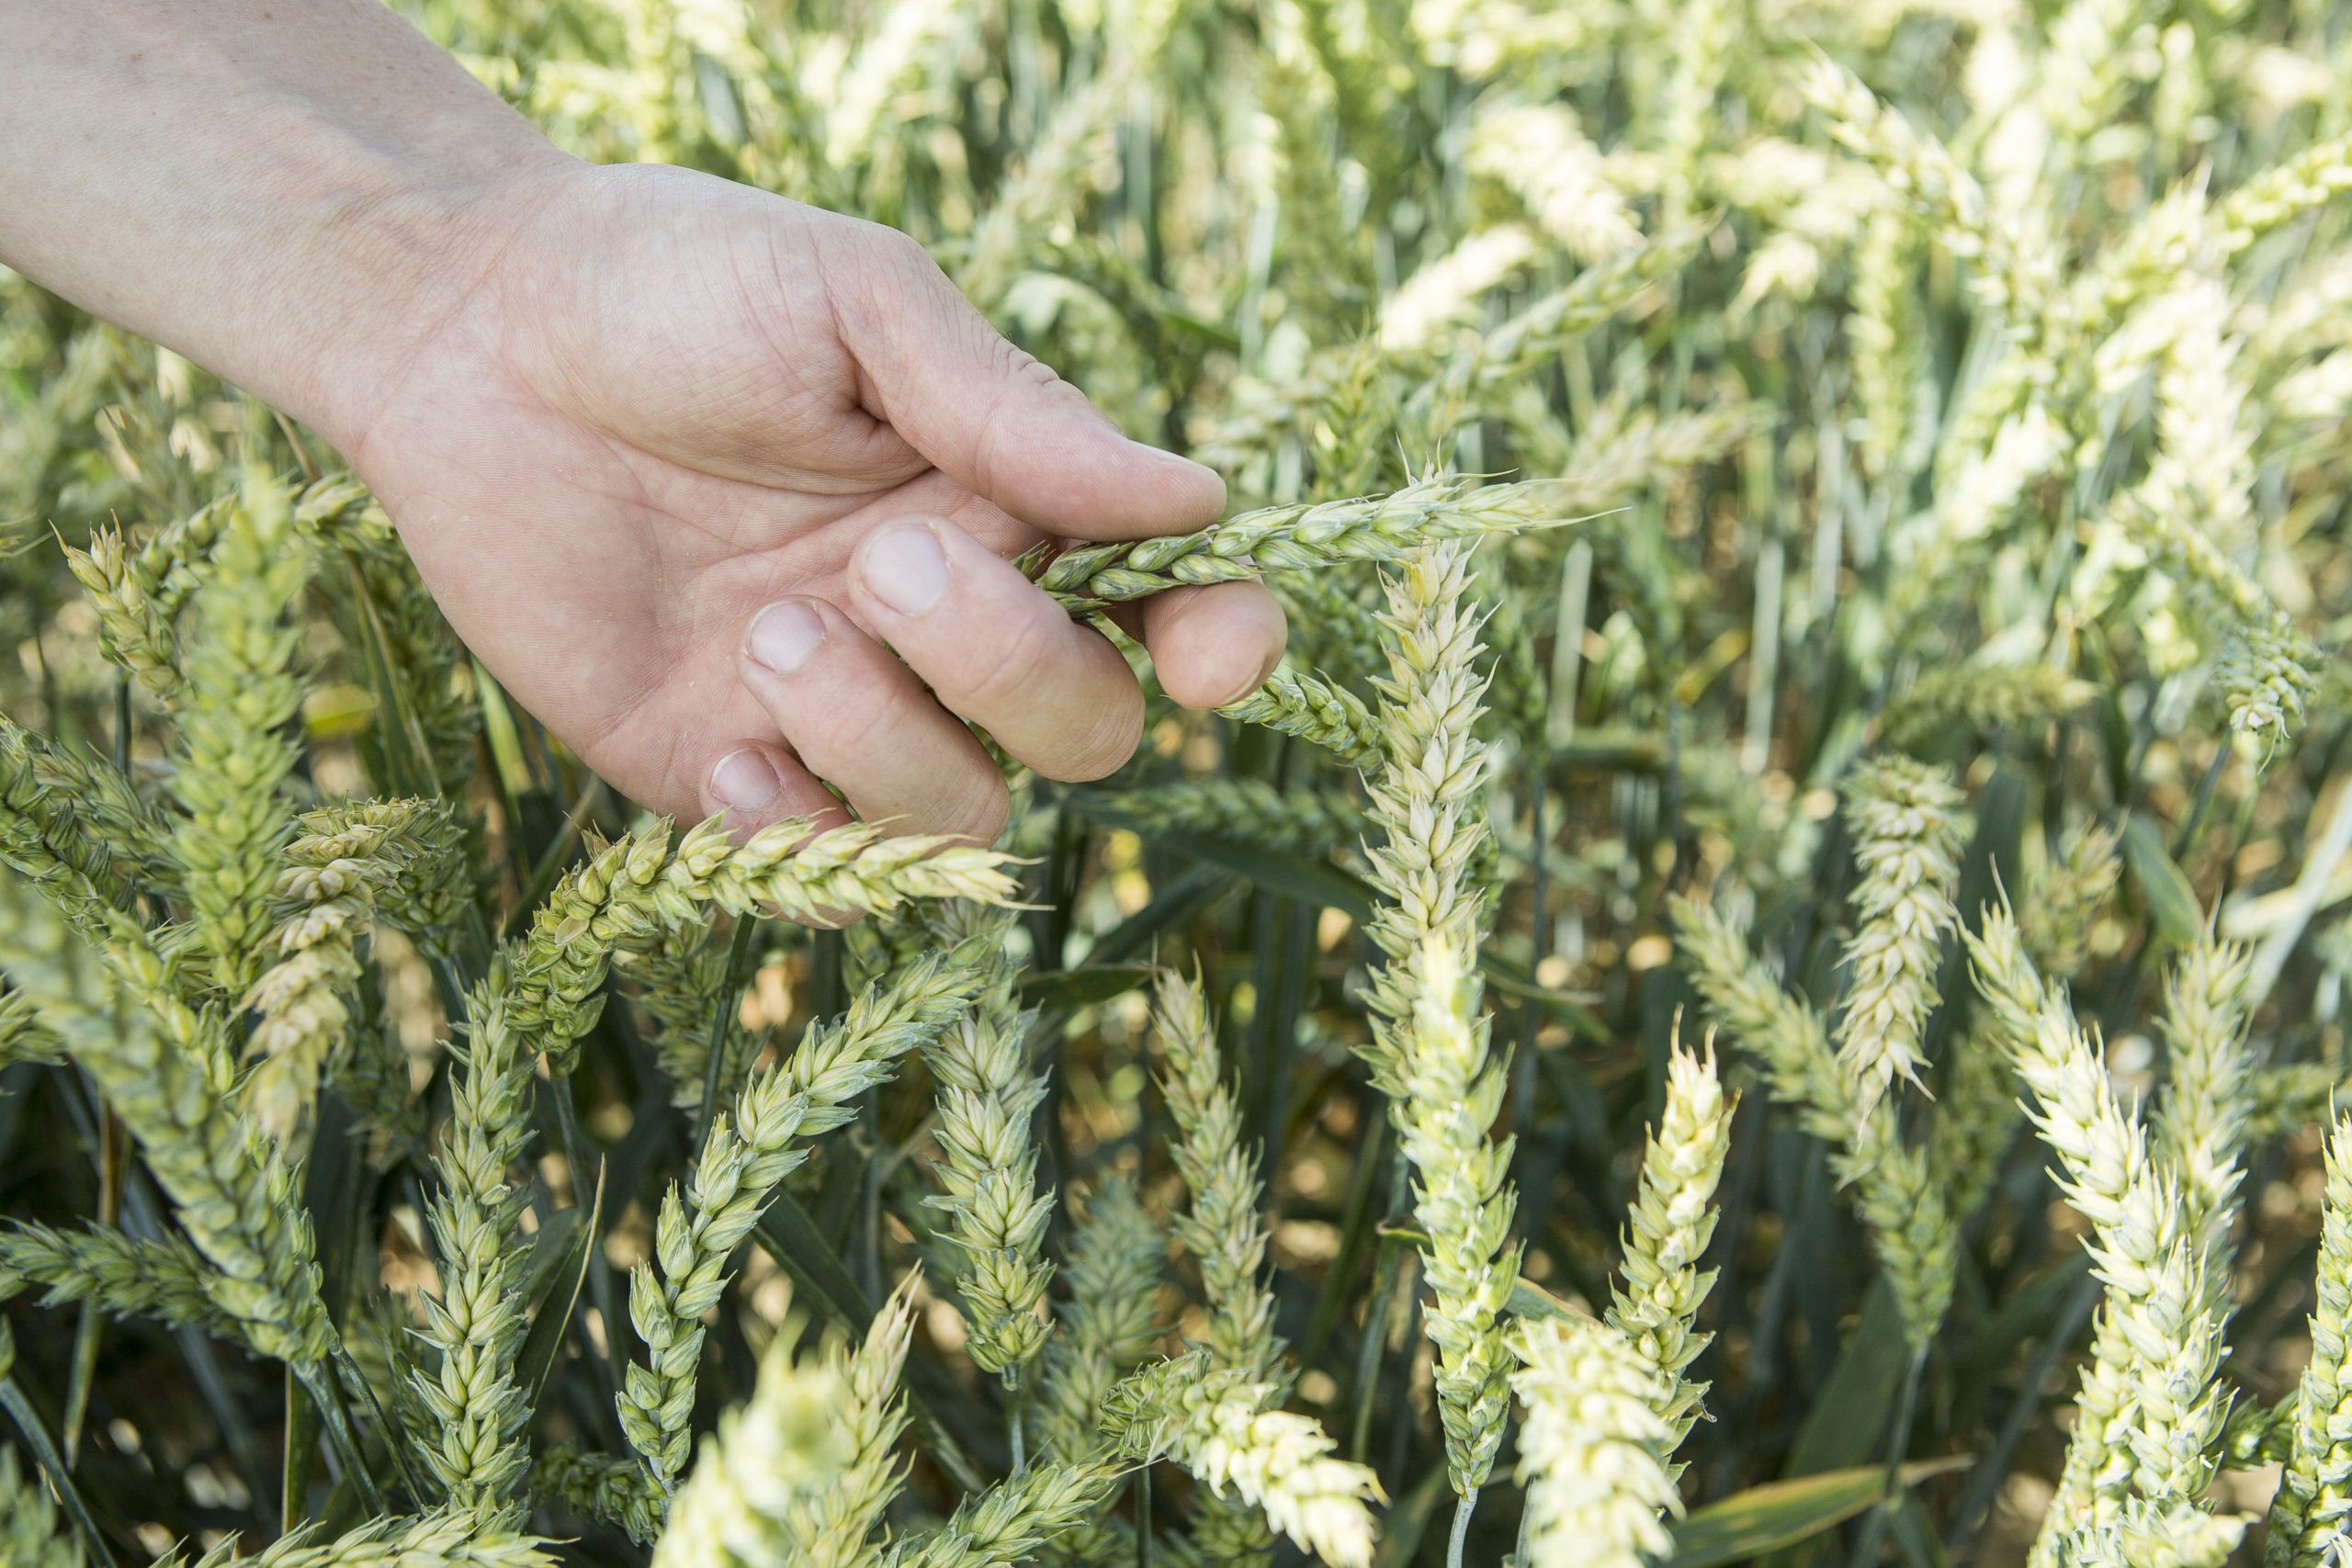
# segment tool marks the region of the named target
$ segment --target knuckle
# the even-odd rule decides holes
[[[1137,700],[1122,700],[1093,708],[1083,730],[1071,744],[1069,759],[1051,774],[1063,782],[1080,783],[1099,779],[1117,771],[1133,754],[1141,739],[1144,713],[1138,694]]]
[[[876,754],[887,750],[895,738],[910,728],[912,717],[908,694],[890,684],[878,689],[843,690],[786,730],[804,756],[822,771],[838,767],[846,760]]]
[[[1023,615],[1012,623],[994,647],[984,650],[981,662],[967,682],[961,682],[950,695],[950,706],[975,710],[967,716],[987,721],[988,716],[1008,706],[1023,705],[1035,696],[1038,682],[1046,675],[1054,641],[1049,628],[1035,615]]]
[[[937,831],[967,839],[978,844],[993,844],[1010,820],[1010,793],[1002,779],[991,770],[976,771],[974,784],[953,807],[944,811]]]

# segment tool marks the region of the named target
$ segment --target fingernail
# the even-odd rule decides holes
[[[938,602],[949,583],[949,568],[936,536],[919,525],[901,525],[886,528],[870,540],[863,554],[861,574],[867,587],[888,606],[905,615],[924,614]]]
[[[765,607],[755,618],[749,630],[746,646],[751,657],[759,664],[776,673],[788,673],[798,669],[825,639],[825,627],[821,616],[808,604],[797,601],[782,601]]]
[[[782,779],[769,759],[756,749],[747,748],[730,753],[715,765],[710,777],[711,795],[730,810],[752,811],[763,807],[775,799],[782,787]]]

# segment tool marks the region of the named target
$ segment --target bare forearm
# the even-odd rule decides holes
[[[532,174],[569,162],[447,55],[376,0],[0,0],[0,261],[116,323],[166,344],[332,434],[366,425],[377,389],[469,287]]]

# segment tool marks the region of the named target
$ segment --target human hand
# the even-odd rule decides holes
[[[1074,389],[997,335],[910,239],[678,168],[564,164],[523,181],[507,219],[478,228],[489,261],[445,319],[414,339],[348,429],[327,432],[385,504],[453,626],[504,684],[601,774],[639,803],[692,818],[724,808],[739,829],[838,808],[822,779],[865,818],[987,841],[1004,825],[1006,789],[966,719],[1040,773],[1069,781],[1102,776],[1127,760],[1140,734],[1142,697],[1118,650],[1031,585],[1008,560],[1047,536],[1108,540],[1185,531],[1219,515],[1224,486],[1209,469],[1128,441]],[[1246,582],[1174,591],[1134,607],[1132,620],[1171,697],[1200,707],[1240,697],[1271,671],[1284,642],[1282,615],[1262,587]]]

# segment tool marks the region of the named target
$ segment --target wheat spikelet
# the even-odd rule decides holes
[[[2082,966],[2086,957],[2088,932],[2110,897],[2121,870],[2117,833],[2095,822],[2085,822],[2069,829],[2061,840],[2059,854],[2020,914],[2022,943],[2042,973],[2054,978],[2071,978]]]
[[[785,1529],[799,1547],[799,1559],[814,1568],[854,1568],[872,1562],[876,1554],[869,1540],[903,1483],[904,1472],[895,1448],[908,1419],[898,1388],[912,1327],[912,1292],[918,1277],[910,1273],[875,1316],[865,1337],[853,1353],[831,1355],[840,1367],[843,1396],[832,1414],[836,1442],[844,1461],[836,1483],[815,1495],[797,1499],[787,1509]]]
[[[1927,1168],[1940,1182],[1944,1212],[1963,1222],[1974,1215],[1990,1196],[2020,1120],[2017,1089],[1999,1037],[1981,1019],[1973,1019],[1966,1033],[1954,1040],[1939,1090],[1927,1152]]]
[[[840,1480],[851,1458],[833,1416],[846,1394],[842,1367],[829,1358],[797,1359],[789,1337],[779,1335],[763,1359],[757,1385],[749,1402],[722,1415],[717,1434],[705,1438],[699,1461],[676,1495],[652,1555],[657,1568],[707,1568],[713,1564],[766,1565],[790,1562],[799,1546],[788,1529],[795,1512],[811,1506]]]
[[[2317,1303],[2311,1318],[2312,1353],[2291,1403],[2290,1442],[2270,1509],[2265,1562],[2276,1568],[2317,1568],[2342,1539],[2347,1514],[2352,1514],[2352,1432],[2346,1431],[2342,1414],[2352,1372],[2352,1122],[2339,1121],[2332,1127],[2325,1150],[2326,1194],[2316,1283]]]
[[[660,1206],[654,1259],[639,1263],[631,1274],[629,1309],[632,1323],[647,1346],[647,1364],[630,1367],[618,1403],[623,1432],[665,1489],[683,1467],[691,1444],[688,1427],[705,1330],[700,1320],[719,1300],[728,1283],[727,1261],[767,1207],[783,1178],[808,1157],[798,1141],[835,1129],[851,1119],[855,1097],[888,1077],[907,1051],[930,1045],[983,979],[982,965],[968,954],[932,955],[909,968],[886,987],[867,990],[837,1024],[812,1029],[787,1061],[755,1078],[736,1103],[734,1126],[722,1116],[714,1121],[687,1194],[672,1185]]]
[[[1931,749],[1942,739],[1951,721],[1958,718],[1981,732],[2038,727],[2081,708],[2096,694],[2096,687],[2047,664],[1995,666],[1960,665],[1929,670],[1888,704],[1881,719],[1890,741],[1907,750]]]
[[[13,1294],[29,1286],[46,1287],[43,1306],[93,1299],[110,1314],[148,1317],[170,1324],[193,1324],[220,1337],[234,1337],[236,1324],[215,1302],[207,1285],[211,1267],[187,1240],[175,1235],[153,1242],[134,1237],[112,1226],[94,1224],[74,1231],[59,1231],[39,1224],[22,1223],[0,1235],[0,1295]]]
[[[1838,1061],[1817,1014],[1777,986],[1747,953],[1742,936],[1713,909],[1685,897],[1672,906],[1672,920],[1694,985],[1717,1020],[1765,1066],[1775,1100],[1793,1109],[1805,1131],[1833,1145],[1833,1166],[1841,1183],[1854,1187],[1855,1200],[1896,1298],[1908,1342],[1915,1350],[1923,1350],[1949,1308],[1958,1235],[1925,1148],[1905,1145],[1890,1100],[1863,1107],[1860,1087]]]
[[[1351,693],[1314,675],[1288,669],[1278,669],[1258,690],[1238,703],[1217,709],[1221,715],[1239,721],[1259,724],[1328,749],[1350,766],[1369,768],[1382,754],[1382,742],[1378,726],[1364,705]]]
[[[960,1506],[945,1526],[934,1533],[900,1540],[881,1556],[879,1568],[989,1568],[1022,1562],[1100,1510],[1111,1495],[1121,1472],[1107,1461],[1070,1464],[1048,1463],[1031,1466]]]
[[[1927,1017],[1939,1000],[1935,983],[1942,935],[1957,923],[1952,898],[1966,822],[1959,814],[1963,798],[1937,771],[1901,758],[1886,758],[1858,769],[1849,788],[1846,811],[1860,879],[1855,897],[1857,928],[1842,954],[1850,975],[1837,1031],[1840,1066],[1856,1077],[1861,1111],[1866,1114],[1898,1077],[1914,1080],[1925,1061],[1918,1045]]]
[[[1673,1398],[1670,1382],[1614,1327],[1581,1320],[1521,1320],[1511,1341],[1522,1365],[1510,1381],[1527,1409],[1515,1475],[1527,1489],[1524,1562],[1541,1568],[1636,1568],[1667,1553],[1672,1543],[1660,1514],[1681,1510],[1663,1457],[1676,1437],[1673,1424],[1660,1412]]]
[[[1468,884],[1471,858],[1486,841],[1487,827],[1474,802],[1489,758],[1472,736],[1484,683],[1476,671],[1476,617],[1465,604],[1467,550],[1453,542],[1430,547],[1408,559],[1389,590],[1390,612],[1384,618],[1392,665],[1380,712],[1386,761],[1373,789],[1374,813],[1388,840],[1372,853],[1375,883],[1386,900],[1368,931],[1394,961],[1372,991],[1375,1037],[1366,1056],[1416,1174],[1416,1213],[1430,1241],[1425,1265],[1432,1293],[1424,1322],[1440,1356],[1437,1381],[1453,1489],[1467,1501],[1485,1483],[1507,1419],[1509,1356],[1498,1318],[1517,1271],[1518,1248],[1505,1244],[1516,1199],[1506,1179],[1510,1146],[1487,1138],[1505,1090],[1502,1071],[1491,1061],[1476,961],[1485,896]]]
[[[48,1065],[62,1060],[67,1048],[65,1041],[42,1018],[23,992],[12,991],[0,996],[0,1069],[19,1063]]]
[[[2189,1505],[2159,1508],[2136,1498],[2125,1504],[2115,1520],[2084,1526],[2058,1542],[2053,1560],[2059,1568],[2223,1568],[2242,1540],[2249,1521],[2246,1517],[2219,1517]]]
[[[1045,1382],[1034,1411],[1046,1456],[1062,1464],[1078,1464],[1095,1458],[1106,1445],[1100,1420],[1102,1403],[1118,1380],[1146,1359],[1161,1329],[1159,1292],[1165,1258],[1165,1237],[1144,1209],[1128,1181],[1113,1178],[1088,1197],[1062,1271],[1069,1298],[1057,1309],[1057,1329],[1044,1352]],[[1048,1547],[1050,1560],[1073,1564],[1107,1564],[1133,1553],[1132,1531],[1100,1507],[1072,1526]]]
[[[1139,1461],[1163,1455],[1174,1459],[1221,1497],[1228,1486],[1238,1498],[1261,1510],[1273,1528],[1333,1568],[1369,1568],[1374,1525],[1365,1502],[1380,1498],[1378,1483],[1367,1468],[1330,1457],[1334,1445],[1312,1419],[1270,1408],[1272,1386],[1210,1366],[1205,1352],[1196,1351],[1146,1369],[1120,1384],[1105,1401],[1105,1415],[1125,1455]]]
[[[1144,829],[1206,834],[1293,852],[1317,854],[1353,845],[1364,832],[1366,818],[1363,805],[1339,791],[1295,788],[1282,792],[1260,779],[1220,777],[1171,783],[1146,788],[1073,796],[1073,803],[1081,810]]]
[[[1703,1057],[1683,1051],[1677,1043],[1668,1059],[1666,1109],[1644,1152],[1638,1191],[1628,1215],[1621,1267],[1623,1283],[1614,1290],[1606,1321],[1657,1373],[1666,1395],[1655,1408],[1668,1426],[1668,1453],[1687,1434],[1708,1386],[1685,1379],[1685,1371],[1714,1337],[1694,1331],[1695,1315],[1713,1287],[1717,1271],[1698,1269],[1719,1218],[1712,1201],[1728,1150],[1732,1108],[1717,1077],[1712,1044]]]
[[[1031,1072],[1025,1047],[1034,1016],[1019,1010],[1013,993],[1015,972],[1002,947],[1011,916],[965,904],[946,910],[942,934],[968,945],[986,976],[973,1006],[925,1045],[925,1058],[937,1083],[939,1158],[933,1168],[944,1191],[927,1201],[948,1214],[947,1235],[964,1256],[956,1281],[968,1325],[967,1351],[976,1364],[1018,1390],[1025,1369],[1045,1343],[1050,1324],[1039,1314],[1053,1270],[1040,1248],[1053,1208],[1053,1191],[1036,1189],[1037,1145],[1030,1132],[1033,1112],[1047,1092],[1044,1076]]]
[[[243,1101],[265,1130],[283,1142],[311,1112],[320,1080],[344,1044],[351,1010],[345,1000],[362,976],[356,943],[373,917],[424,936],[428,949],[446,944],[463,909],[471,871],[462,856],[462,838],[446,807],[437,802],[391,801],[311,815],[300,825],[317,829],[288,845],[274,894],[303,907],[281,923],[270,941],[279,961],[255,981],[240,1004],[256,1016],[247,1033],[246,1055],[261,1059],[243,1087]]]
[[[1445,254],[1430,261],[1381,304],[1377,339],[1385,354],[1400,355],[1424,349],[1449,329],[1469,321],[1486,293],[1505,281],[1537,253],[1536,241],[1524,227],[1510,223],[1473,233]]]
[[[635,999],[659,1029],[652,1042],[662,1071],[671,1083],[671,1103],[682,1110],[700,1109],[715,1021],[719,1027],[721,1059],[719,1088],[723,1099],[730,1099],[741,1087],[741,1069],[748,1066],[748,1046],[739,1016],[718,1017],[722,997],[729,994],[729,945],[714,941],[715,921],[661,931],[614,953],[613,967],[637,984]]]
[[[132,895],[107,842],[90,834],[71,802],[70,786],[45,781],[40,763],[51,750],[40,739],[0,718],[0,861],[40,890],[86,942],[103,946],[107,912],[129,910]]]
[[[0,1562],[11,1568],[83,1568],[85,1559],[81,1540],[62,1527],[46,1486],[40,1480],[20,1477],[14,1448],[0,1450]]]
[[[626,1459],[582,1450],[576,1442],[566,1441],[552,1445],[534,1460],[530,1474],[530,1494],[539,1501],[559,1500],[581,1517],[612,1525],[639,1545],[650,1545],[661,1532],[667,1498],[639,1459]]]
[[[2254,1058],[2245,1036],[2250,956],[2245,949],[2208,937],[2182,953],[2167,978],[2165,1031],[2171,1065],[2165,1090],[2152,1122],[2153,1146],[2177,1171],[2184,1197],[2183,1230],[2203,1255],[2214,1313],[2225,1315],[2230,1304],[2227,1234],[2235,1217],[2246,1126],[2253,1111]]]
[[[136,1010],[119,1021],[93,1019],[68,1033],[74,1058],[96,1080],[141,1145],[149,1168],[172,1201],[182,1228],[212,1267],[206,1288],[255,1351],[308,1369],[322,1365],[335,1339],[317,1291],[309,1217],[293,1200],[294,1173],[252,1122],[239,1112],[226,1093],[232,1073],[223,1021],[216,1010],[196,1011],[181,1000],[177,980],[141,930],[118,915],[104,960]]]
[[[1224,1080],[1213,1021],[1197,979],[1165,970],[1157,978],[1154,1017],[1165,1065],[1159,1079],[1164,1100],[1180,1134],[1170,1153],[1193,1199],[1192,1211],[1174,1221],[1174,1235],[1199,1264],[1209,1316],[1206,1347],[1210,1367],[1269,1386],[1278,1404],[1289,1377],[1278,1368],[1282,1348],[1272,1328],[1276,1302],[1261,1277],[1270,1237],[1259,1212],[1262,1192],[1253,1156],[1241,1142],[1240,1106]],[[1262,1562],[1272,1547],[1272,1529],[1261,1514],[1220,1495],[1210,1499],[1194,1523],[1193,1541],[1216,1562]]]
[[[1558,104],[1515,104],[1494,109],[1482,103],[1473,124],[1469,157],[1472,171],[1498,180],[1517,195],[1544,231],[1580,261],[1597,262],[1640,241],[1640,231],[1622,190],[1611,180],[1609,162],[1583,133],[1573,112]]]
[[[2208,1287],[2201,1246],[2188,1226],[2188,1200],[2169,1162],[2151,1159],[2142,1130],[2114,1104],[2102,1066],[2062,1000],[2035,976],[2007,911],[1988,908],[1980,933],[1965,933],[1977,980],[2005,1035],[2018,1077],[2031,1096],[2030,1119],[2067,1171],[2061,1190],[2098,1232],[2093,1255],[2108,1289],[2078,1403],[2079,1416],[2060,1485],[2035,1551],[2037,1562],[2053,1562],[2061,1540],[2082,1526],[2115,1523],[2128,1490],[2164,1508],[2190,1504],[2203,1495],[2227,1404],[2212,1384],[2221,1352],[2221,1326]]]
[[[376,1521],[319,1544],[312,1530],[300,1530],[281,1538],[259,1553],[244,1558],[235,1557],[233,1536],[204,1554],[195,1568],[225,1568],[232,1562],[252,1562],[258,1568],[551,1568],[556,1560],[537,1538],[517,1532],[509,1521],[467,1509],[444,1507],[413,1518]]]
[[[528,1108],[535,1063],[513,1021],[506,995],[494,984],[478,987],[469,1000],[463,1076],[453,1079],[452,1113],[435,1159],[442,1188],[428,1214],[437,1245],[440,1295],[425,1298],[424,1338],[441,1352],[437,1373],[415,1373],[410,1386],[430,1426],[415,1435],[426,1463],[456,1507],[496,1506],[514,1490],[529,1461],[521,1428],[529,1413],[514,1365],[526,1328],[517,1224],[529,1194],[509,1173],[533,1134]]]
[[[290,671],[297,633],[282,624],[286,609],[310,576],[312,556],[293,523],[288,496],[273,483],[251,475],[226,516],[212,553],[210,574],[195,592],[202,628],[187,651],[187,691],[175,715],[185,750],[171,787],[188,816],[172,840],[190,910],[193,944],[209,954],[214,980],[225,990],[241,995],[259,975],[281,848],[289,831],[277,795],[295,762],[295,749],[280,730],[300,706],[301,685]]]

